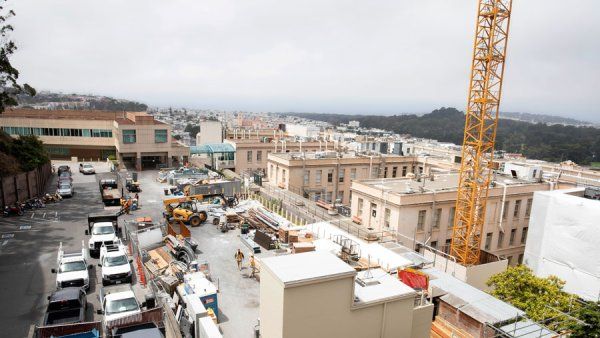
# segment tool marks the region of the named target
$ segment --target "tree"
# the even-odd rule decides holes
[[[4,111],[6,107],[17,105],[16,94],[25,93],[32,96],[36,93],[34,88],[26,84],[21,85],[18,83],[19,71],[13,67],[10,61],[10,57],[17,49],[16,44],[8,38],[9,33],[13,31],[13,27],[6,21],[16,15],[13,10],[7,10],[3,4],[8,0],[0,0],[0,37],[3,42],[0,46],[0,114]]]
[[[572,333],[571,337],[576,338],[582,338],[591,337],[596,338],[600,337],[600,302],[589,302],[582,306],[580,310],[575,313],[575,316],[586,324],[576,323],[571,327]]]
[[[515,267],[510,267],[505,271],[495,275],[490,278],[486,284],[492,288],[490,293],[501,300],[505,301],[522,310],[526,313],[529,318],[535,321],[546,321],[560,315],[560,312],[571,312],[579,307],[576,296],[566,293],[563,289],[565,282],[554,276],[550,276],[546,278],[537,277],[533,274],[531,269],[524,265],[520,265]],[[563,329],[566,327],[557,327],[555,322],[550,321],[545,324],[552,329]]]
[[[184,131],[189,133],[191,137],[191,138],[195,138],[197,133],[200,131],[200,127],[197,125],[187,124],[185,129],[184,130]]]

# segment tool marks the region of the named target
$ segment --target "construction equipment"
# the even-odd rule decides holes
[[[141,192],[140,182],[138,181],[138,177],[137,173],[133,173],[131,177],[126,177],[125,180],[126,189],[131,193],[132,192]]]
[[[220,206],[224,204],[226,200],[224,196],[220,195],[193,195],[189,196],[184,196],[177,198],[173,198],[162,200],[165,208],[165,216],[167,220],[171,218],[174,220],[190,224],[193,228],[198,226],[208,219],[208,214],[211,208],[215,208],[215,204],[203,204],[201,201],[215,197],[219,198],[221,202]]]
[[[482,233],[484,223],[489,186],[492,178],[493,158],[503,78],[510,19],[512,0],[479,0],[476,30],[474,43],[470,85],[466,115],[458,192],[450,253],[463,265],[468,266],[478,264],[480,260]]]

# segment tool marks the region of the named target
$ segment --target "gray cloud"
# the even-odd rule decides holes
[[[440,106],[465,107],[477,0],[372,1],[328,0],[183,1],[113,0],[96,1],[56,0],[51,1],[19,0],[9,3],[16,10],[14,38],[20,48],[13,61],[21,71],[23,79],[40,89],[95,93],[140,100],[150,104],[264,111],[305,111],[363,113],[425,112]],[[556,0],[515,0],[514,5],[502,110],[548,113],[599,121],[600,90],[600,21],[591,19],[590,13],[600,13],[600,1],[580,0],[572,4]]]

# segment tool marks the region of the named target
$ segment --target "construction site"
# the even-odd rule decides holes
[[[151,148],[110,159],[84,161],[80,158],[53,160],[48,199],[33,202],[30,208],[5,206],[6,221],[1,224],[0,266],[15,279],[2,282],[0,294],[7,300],[12,292],[21,298],[7,302],[1,316],[19,315],[13,327],[6,329],[6,337],[227,337],[300,338],[308,337],[389,338],[533,338],[570,337],[573,325],[592,326],[570,310],[599,298],[600,286],[597,260],[581,256],[595,256],[600,175],[596,172],[551,171],[543,164],[497,159],[496,137],[509,39],[512,0],[478,0],[462,147],[442,146],[438,157],[403,149],[401,142],[386,134],[381,146],[369,138],[366,152],[356,140],[330,139],[318,127],[295,124],[271,130],[222,128],[218,121],[205,122],[212,130],[198,133],[199,142],[210,136],[210,143],[184,147],[171,139],[162,123],[144,114],[132,114],[148,131],[148,144],[163,143],[164,154],[156,155]],[[549,315],[540,321],[517,304],[493,295],[492,277],[524,264],[540,277],[566,275],[565,290],[570,293],[568,307],[556,309],[558,302],[546,305]],[[136,131],[128,128],[118,135],[129,148],[136,142]],[[122,130],[136,124],[120,119]],[[580,216],[562,217],[571,210]],[[563,244],[554,243],[564,234]],[[311,134],[305,138],[291,133]]]

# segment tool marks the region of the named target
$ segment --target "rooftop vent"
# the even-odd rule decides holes
[[[363,287],[365,287],[377,285],[381,284],[378,280],[370,278],[366,279],[360,278],[356,278],[356,282]]]

